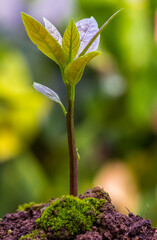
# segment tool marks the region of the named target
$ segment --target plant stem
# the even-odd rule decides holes
[[[67,126],[68,144],[69,151],[70,167],[70,195],[77,196],[77,153],[75,144],[74,125],[74,109],[75,91],[75,86],[67,85],[67,91],[68,103],[67,116],[66,114]]]

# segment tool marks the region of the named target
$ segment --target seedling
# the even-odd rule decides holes
[[[100,34],[108,24],[121,10],[119,10],[110,17],[103,25],[99,30],[96,20],[93,17],[80,20],[81,21],[75,23],[73,19],[71,19],[70,23],[65,32],[63,38],[54,25],[44,18],[45,28],[36,20],[30,16],[22,12],[22,19],[26,29],[28,35],[34,44],[47,56],[58,64],[61,70],[62,78],[67,90],[67,111],[59,97],[54,91],[47,87],[38,83],[34,83],[33,85],[36,90],[46,96],[60,105],[66,118],[67,128],[68,143],[70,164],[70,194],[76,196],[77,196],[77,169],[78,153],[75,145],[74,122],[74,112],[75,90],[75,86],[80,80],[83,74],[85,67],[89,61],[100,54],[100,51],[96,51],[99,45],[100,38]]]

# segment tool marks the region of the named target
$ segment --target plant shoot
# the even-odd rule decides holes
[[[99,45],[100,38],[100,34],[108,24],[121,10],[119,10],[110,17],[103,25],[99,30],[96,20],[93,17],[89,18],[83,19],[75,23],[72,18],[69,25],[65,31],[63,38],[61,35],[53,24],[48,21],[47,19],[43,18],[45,26],[44,27],[36,20],[30,16],[22,12],[22,19],[26,29],[28,35],[32,41],[39,49],[42,52],[57,64],[59,65],[61,72],[63,81],[67,90],[67,109],[65,108],[58,95],[54,91],[47,87],[38,83],[34,83],[33,85],[36,90],[49,98],[60,105],[63,111],[64,115],[66,119],[67,129],[68,142],[70,165],[70,194],[76,196],[77,196],[77,167],[78,155],[75,143],[74,124],[74,113],[75,91],[75,86],[80,80],[83,74],[85,67],[92,59],[100,54],[100,53],[97,49]]]

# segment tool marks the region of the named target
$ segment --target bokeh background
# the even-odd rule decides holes
[[[100,26],[116,11],[121,8],[125,8],[107,27],[101,35],[101,41],[99,49],[103,53],[87,66],[82,79],[76,87],[75,123],[76,131],[76,141],[81,157],[78,164],[78,182],[79,194],[94,186],[101,185],[109,193],[119,212],[125,213],[129,210],[144,217],[148,215],[154,226],[157,226],[157,43],[155,39],[155,11],[157,7],[157,0],[67,0],[6,0],[1,2],[0,9],[0,151],[0,217],[9,212],[15,211],[18,205],[28,201],[44,202],[54,197],[69,193],[69,178],[67,141],[65,119],[59,106],[35,91],[32,86],[33,81],[44,84],[56,91],[66,106],[66,93],[58,66],[39,51],[28,38],[21,19],[20,12],[24,11],[43,23],[43,16],[54,23],[62,35],[72,16],[75,21],[93,16]]]

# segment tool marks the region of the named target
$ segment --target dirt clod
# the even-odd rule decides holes
[[[101,187],[95,187],[97,188],[87,190],[84,195],[79,195],[79,198],[82,199],[89,197],[93,197],[99,199],[105,199],[107,203],[102,206],[97,220],[94,224],[90,231],[81,234],[74,237],[73,240],[157,240],[157,229],[153,228],[150,221],[132,213],[129,213],[128,216],[119,213],[112,204],[109,196]],[[35,222],[37,218],[40,218],[44,208],[50,205],[43,204],[41,208],[37,208],[33,207],[25,211],[18,212],[18,210],[14,213],[10,214],[6,214],[0,223],[0,240],[18,240],[22,236],[29,234],[37,228],[37,226]],[[45,234],[44,240],[58,239],[60,238],[53,237],[49,232],[45,233],[42,229],[39,231]],[[39,235],[32,238],[33,240],[40,240]],[[65,239],[72,239],[67,237],[65,235]],[[27,239],[31,240],[31,238]]]
[[[35,222],[37,218],[39,218],[41,214],[40,212],[34,209],[29,209],[31,210],[20,212],[18,212],[10,214],[6,214],[4,217],[2,222],[0,222],[0,240],[17,240],[23,235],[25,235],[29,233],[36,228]]]
[[[85,232],[87,233],[79,235],[74,239],[77,240],[102,240],[103,238],[98,232],[92,231],[88,231],[90,232]]]

